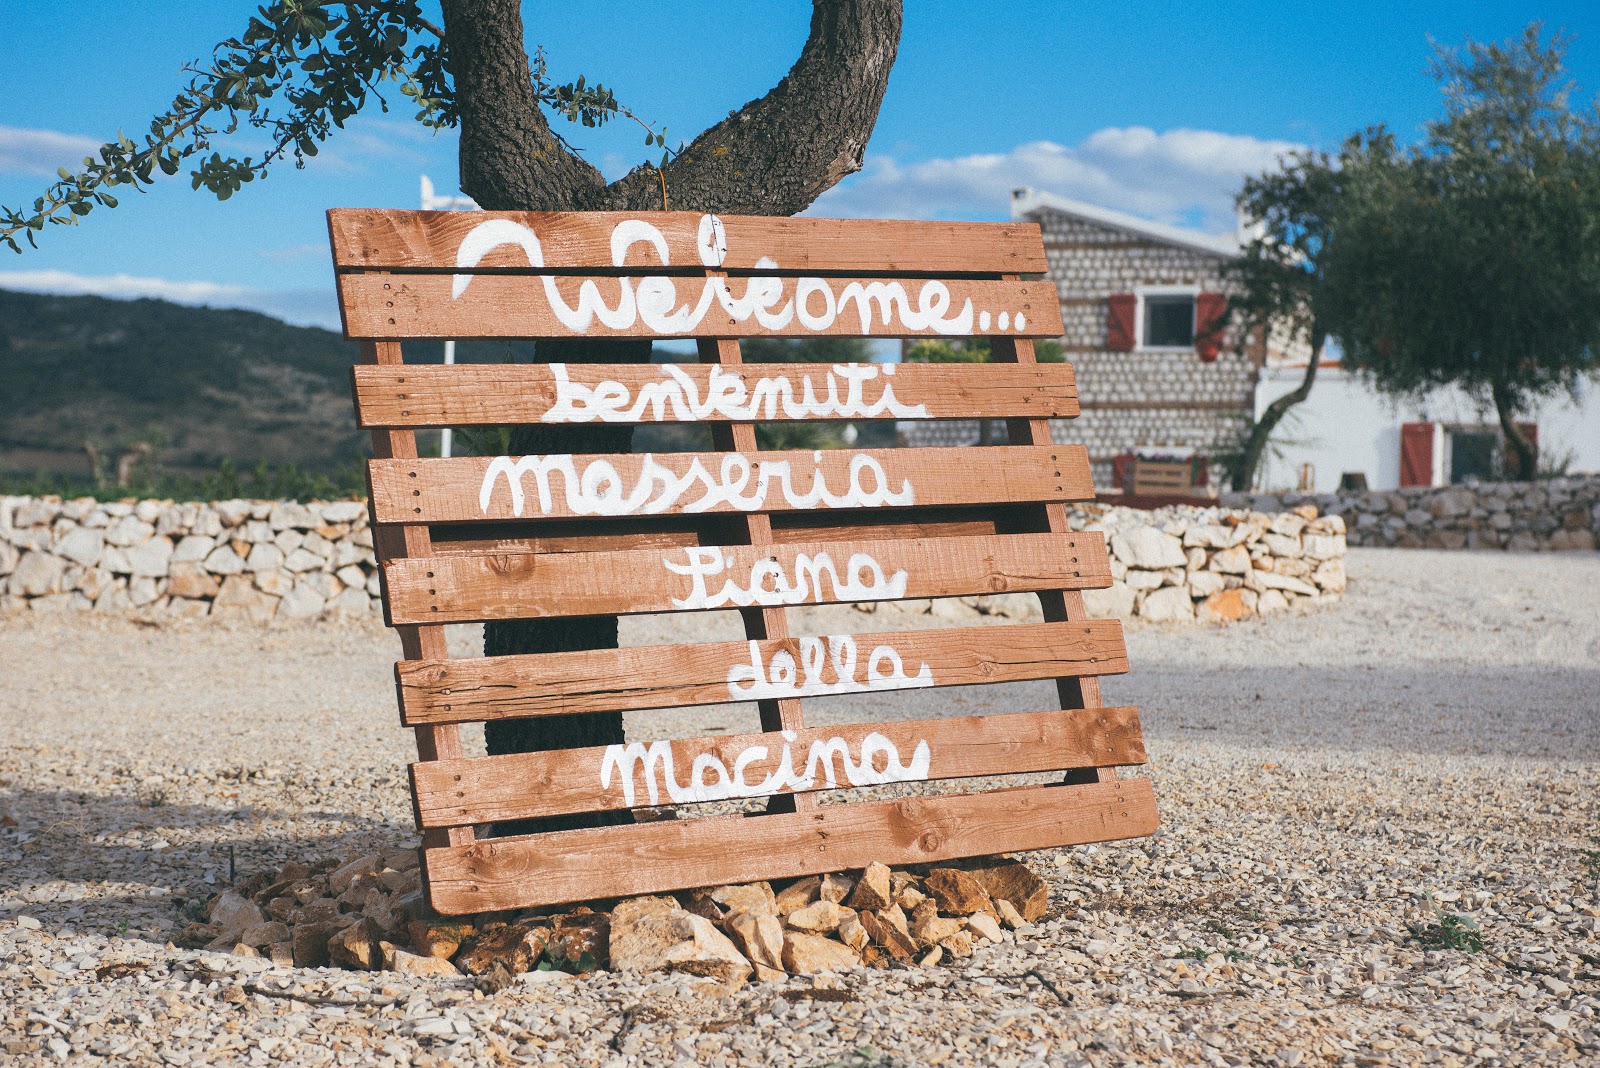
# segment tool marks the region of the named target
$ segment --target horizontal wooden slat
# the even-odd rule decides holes
[[[452,338],[668,337],[733,338],[757,336],[860,336],[883,337],[995,336],[1054,337],[1064,332],[1054,287],[1046,282],[845,278],[681,279],[586,278],[550,276],[353,273],[338,278],[346,335],[355,338]],[[708,291],[722,286],[745,305],[736,316]],[[642,299],[637,291],[646,288],[664,290],[657,299]],[[758,311],[745,298],[765,287]],[[638,314],[639,304],[659,309],[659,314]],[[471,281],[458,291],[456,277]]]
[[[976,794],[934,796],[823,806],[809,812],[690,819],[479,841],[467,846],[429,849],[423,852],[431,905],[444,914],[462,914],[862,868],[873,861],[901,865],[1144,836],[1155,832],[1158,822],[1150,780],[1138,778],[1069,786],[1043,786]]]
[[[471,622],[515,618],[625,614],[768,605],[834,603],[1058,589],[1100,588],[1110,584],[1110,570],[1101,534],[1035,534],[925,540],[712,547],[585,553],[497,554],[403,558],[384,562],[391,624]]]
[[[1047,268],[1039,227],[1033,223],[966,223],[739,216],[718,217],[721,237],[699,212],[470,213],[335,208],[327,213],[335,260],[339,268],[456,269],[464,240],[487,221],[523,226],[536,238],[544,266],[592,268],[613,266],[614,235],[622,224],[624,237],[645,233],[639,224],[653,228],[665,244],[667,264],[702,269],[708,265],[731,271],[764,269],[763,259],[774,262],[778,270],[925,273],[1043,273]],[[529,267],[522,245],[504,245],[490,252],[476,265],[477,271]],[[656,267],[664,261],[652,241],[636,241],[627,246],[623,265]],[[510,233],[502,227],[485,233]]]
[[[607,711],[628,711],[784,697],[806,697],[931,686],[946,686],[1125,673],[1127,664],[1120,623],[1110,620],[1027,624],[615,649],[477,658],[398,662],[395,667],[403,721],[406,726]]]
[[[1094,499],[1095,492],[1086,450],[1080,445],[721,453],[687,453],[430,458],[369,461],[371,498],[378,523],[451,523],[535,517],[563,518],[895,508]]]
[[[684,804],[905,782],[1143,764],[1147,761],[1135,708],[1100,708],[816,727],[784,733],[778,732],[412,763],[411,778],[421,827],[444,827],[663,804]]]
[[[665,423],[1010,417],[1061,418],[1079,414],[1071,365],[818,364],[682,365],[478,364],[394,366],[356,365],[353,376],[359,423],[366,427],[446,427],[548,423]]]

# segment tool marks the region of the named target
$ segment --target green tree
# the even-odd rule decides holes
[[[1241,213],[1255,225],[1240,257],[1228,266],[1233,293],[1229,301],[1230,315],[1244,331],[1257,330],[1307,344],[1311,355],[1301,382],[1294,390],[1274,400],[1250,426],[1238,455],[1230,462],[1230,484],[1235,491],[1249,491],[1261,464],[1272,434],[1294,406],[1306,400],[1312,391],[1327,330],[1319,312],[1326,254],[1336,219],[1343,175],[1366,164],[1371,148],[1369,140],[1359,135],[1348,139],[1337,159],[1316,150],[1293,153],[1281,159],[1279,167],[1246,179],[1235,201]]]
[[[634,117],[605,87],[582,79],[559,87],[546,80],[542,54],[527,55],[519,0],[442,0],[443,26],[423,18],[418,0],[369,0],[335,4],[303,0],[281,0],[259,8],[242,35],[219,44],[209,64],[190,69],[191,82],[137,140],[122,134],[48,189],[29,210],[0,209],[0,238],[19,250],[49,223],[74,223],[98,206],[116,206],[115,188],[146,186],[189,165],[191,184],[225,199],[284,159],[301,162],[350,117],[381,97],[386,82],[414,101],[423,124],[460,127],[460,188],[485,209],[565,211],[675,209],[792,216],[860,166],[898,49],[902,19],[901,0],[814,0],[808,39],[790,72],[767,95],[745,104],[683,146],[668,150],[665,132],[645,124],[647,144],[663,156],[610,183],[551,129],[550,113],[588,126]],[[491,722],[486,732],[490,753],[605,745],[624,740],[620,713]],[[490,623],[484,644],[488,655],[615,647],[618,628],[614,617]],[[628,451],[632,435],[628,427],[517,427],[508,444],[517,453]],[[538,343],[541,361],[646,362],[650,342],[570,340]],[[224,156],[212,142],[243,124],[268,133],[271,147],[260,158]],[[587,822],[576,818],[505,828],[513,833]]]
[[[1409,151],[1378,154],[1344,182],[1338,232],[1324,255],[1325,282],[1318,309],[1329,333],[1341,340],[1346,365],[1366,372],[1378,389],[1394,395],[1419,395],[1451,385],[1491,401],[1523,479],[1536,472],[1536,451],[1516,423],[1537,398],[1576,392],[1582,379],[1600,370],[1600,119],[1594,107],[1573,108],[1574,88],[1564,75],[1565,38],[1545,38],[1537,22],[1516,39],[1491,45],[1468,40],[1463,49],[1437,48],[1432,71],[1443,87],[1444,115],[1429,124],[1424,143]]]

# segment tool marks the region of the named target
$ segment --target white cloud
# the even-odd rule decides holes
[[[319,326],[336,330],[340,328],[337,306],[330,290],[326,288],[311,290],[270,290],[206,281],[180,281],[123,274],[92,276],[59,270],[28,270],[24,271],[0,271],[0,288],[56,295],[90,295],[118,299],[157,298],[180,304],[259,311],[297,325]]]
[[[1215,232],[1234,229],[1233,197],[1243,176],[1270,169],[1283,154],[1303,147],[1299,144],[1203,130],[1179,129],[1159,133],[1146,127],[1103,128],[1073,147],[1042,140],[1020,145],[1008,152],[933,159],[903,164],[889,155],[868,155],[865,169],[822,196],[813,209],[814,214],[853,217],[948,218],[1003,218],[1008,214],[1011,190],[1025,186],[1176,225],[1187,225]]]
[[[103,142],[90,138],[48,130],[20,128],[0,125],[0,174],[54,175],[59,166],[77,166],[85,155],[96,155]]]

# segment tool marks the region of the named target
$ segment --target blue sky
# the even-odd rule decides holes
[[[1430,35],[1441,43],[1506,38],[1536,17],[1573,34],[1568,68],[1589,98],[1600,89],[1600,5],[1591,0],[1537,2],[1307,2],[992,3],[908,0],[904,38],[864,170],[824,196],[813,213],[857,217],[1004,218],[1009,189],[1023,184],[1164,221],[1216,231],[1232,228],[1231,195],[1243,174],[1263,169],[1290,146],[1334,147],[1348,133],[1381,120],[1409,141],[1438,109],[1438,89],[1427,73]],[[429,174],[442,191],[454,191],[456,138],[416,125],[408,101],[393,92],[388,116],[373,106],[301,171],[286,166],[222,204],[175,178],[111,211],[97,210],[79,228],[47,228],[38,251],[0,254],[0,287],[165,297],[195,303],[259,308],[298,322],[336,324],[322,210],[331,206],[417,207],[419,175]],[[0,204],[29,205],[55,173],[118,131],[142,131],[182,83],[181,67],[243,29],[253,3],[170,1],[164,4],[6,0],[10,38],[0,86]],[[529,45],[543,45],[557,81],[583,74],[613,87],[619,98],[684,140],[772,86],[790,66],[806,36],[810,5],[800,0],[723,4],[593,2],[585,5],[524,4]],[[621,125],[603,131],[564,130],[608,176],[616,176],[645,157],[640,131]]]

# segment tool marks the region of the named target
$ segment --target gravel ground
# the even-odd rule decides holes
[[[186,911],[238,871],[410,841],[411,826],[389,672],[398,643],[375,625],[268,630],[19,615],[0,618],[0,1063],[295,1064],[547,1063],[565,1065],[1600,1064],[1600,854],[1586,867],[1600,823],[1600,554],[1516,555],[1363,549],[1350,551],[1351,592],[1340,605],[1225,628],[1130,626],[1131,676],[1106,681],[1107,701],[1141,705],[1165,828],[1152,840],[1030,855],[1053,885],[1052,912],[1040,923],[950,969],[850,972],[831,983],[752,984],[726,997],[685,976],[539,977],[487,998],[462,982],[270,967],[261,961],[166,947]],[[1017,685],[997,692],[939,690],[816,705],[819,718],[964,714],[987,708],[1041,707],[1049,688]],[[652,735],[745,729],[747,712],[722,706],[630,721]],[[926,625],[928,618],[834,611],[805,620],[809,630]],[[1452,914],[1454,939],[1484,948],[1442,948],[1413,932]],[[681,621],[633,624],[634,642],[685,638]]]

